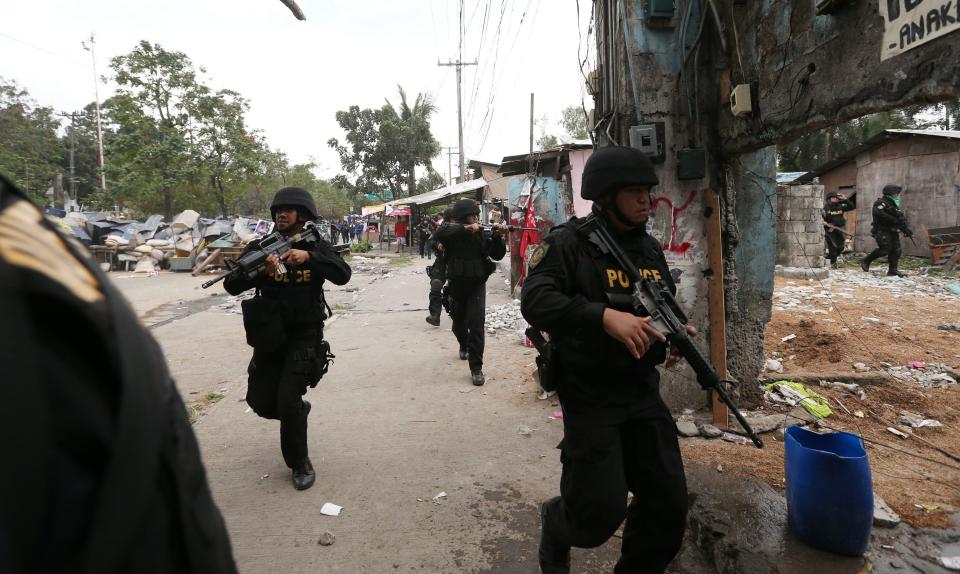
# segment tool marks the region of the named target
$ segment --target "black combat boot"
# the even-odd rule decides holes
[[[460,360],[467,360],[468,358],[468,351],[464,349],[460,349],[459,352],[459,356]]]
[[[301,465],[293,469],[292,474],[292,478],[294,486],[297,490],[305,490],[311,487],[315,482],[316,475],[309,458],[306,458]]]
[[[870,262],[868,259],[864,258],[861,262],[860,264],[860,268],[865,272],[869,272]]]
[[[546,501],[540,506],[541,524],[541,537],[538,555],[540,569],[543,574],[568,574],[570,571],[570,547],[562,544],[552,535],[548,532],[546,518],[546,504],[550,501]]]
[[[482,386],[485,382],[485,378],[482,370],[478,370],[472,371],[471,376],[473,385],[478,386]]]
[[[434,326],[439,326],[440,322],[440,318],[439,314],[433,315],[435,314],[431,314],[426,317],[426,322]]]

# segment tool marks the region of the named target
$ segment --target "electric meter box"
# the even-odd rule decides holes
[[[738,84],[732,91],[730,99],[731,110],[734,116],[741,117],[748,115],[752,112],[751,85],[747,84]]]
[[[701,179],[705,177],[706,167],[706,156],[705,149],[701,148],[685,148],[677,151],[677,176],[679,180],[686,180]]]
[[[676,5],[674,0],[649,0],[649,18],[670,19],[674,18]]]
[[[657,122],[649,124],[643,124],[630,127],[629,134],[630,146],[641,151],[650,158],[653,162],[662,162],[665,157],[664,153],[665,145],[665,127],[663,122]]]

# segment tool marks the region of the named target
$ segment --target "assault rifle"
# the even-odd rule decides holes
[[[261,240],[258,247],[249,251],[235,261],[227,260],[228,271],[202,284],[202,288],[205,289],[231,276],[241,275],[251,280],[260,275],[267,259],[272,255],[280,256],[289,250],[293,244],[301,241],[314,242],[321,238],[319,228],[312,222],[308,222],[300,233],[288,238],[277,232],[272,233]],[[282,261],[277,265],[277,272],[281,275],[286,274],[286,268]],[[344,247],[349,248],[346,244],[331,247],[336,251],[341,251]]]
[[[600,218],[594,214],[586,218],[578,227],[578,231],[586,236],[602,253],[611,255],[627,275],[633,287],[633,305],[636,311],[646,313],[651,319],[650,324],[663,334],[671,344],[675,346],[693,369],[702,388],[713,390],[717,395],[729,408],[757,448],[763,448],[763,442],[754,432],[723,387],[724,383],[690,338],[685,328],[687,319],[677,304],[671,292],[642,277],[637,268],[612,236]]]
[[[509,232],[520,231],[539,231],[539,229],[535,227],[524,227],[512,225],[505,225],[505,226]],[[486,233],[491,233],[496,227],[500,227],[500,225],[485,224],[481,226],[482,231]]]
[[[846,231],[842,228],[824,221],[822,223],[824,227],[829,228],[827,229],[839,231],[844,235],[848,237],[854,237],[854,235]]]

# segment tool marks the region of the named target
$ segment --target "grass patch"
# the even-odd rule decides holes
[[[203,397],[188,403],[187,408],[190,423],[194,423],[199,417],[203,415],[206,410],[224,398],[224,394],[215,392],[211,392]]]
[[[390,266],[396,266],[394,267],[409,265],[414,259],[414,257],[402,255],[403,256],[394,257],[390,258],[389,263]]]
[[[349,304],[341,303],[337,303],[330,307],[334,313],[343,312],[353,309],[353,305]]]

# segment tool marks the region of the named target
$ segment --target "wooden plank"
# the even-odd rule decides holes
[[[198,265],[194,269],[192,273],[193,277],[197,275],[205,269],[215,259],[221,255],[221,249],[216,249],[204,260]]]
[[[708,279],[708,300],[710,357],[712,365],[717,371],[721,379],[726,379],[727,375],[726,359],[725,308],[724,302],[722,237],[721,228],[721,214],[719,196],[715,191],[709,189],[704,192],[704,202],[708,215],[706,223],[709,268],[712,272]],[[728,427],[728,419],[729,415],[727,406],[721,402],[715,393],[711,393],[713,418],[715,426],[726,431]]]

